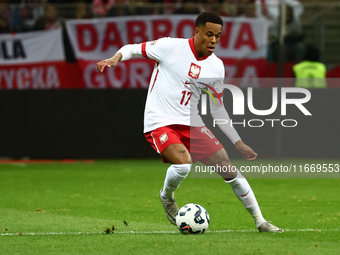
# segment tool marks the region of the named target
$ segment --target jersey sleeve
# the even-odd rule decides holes
[[[129,44],[122,47],[119,51],[122,55],[122,61],[129,60],[130,58],[137,57],[143,57],[155,60],[158,62],[162,62],[162,60],[166,58],[166,57],[169,53],[170,52],[175,39],[171,38],[161,38],[161,39],[153,41],[144,42],[139,44]]]
[[[217,86],[224,84],[225,75],[225,71],[223,62],[219,59],[218,72],[218,77],[220,77],[221,78],[217,78],[213,83],[212,86],[214,89],[215,90],[210,92],[212,92],[212,94],[216,100],[220,101],[220,100],[223,96],[224,92],[224,88],[221,86]]]
[[[162,38],[154,41],[146,42],[142,43],[141,48],[142,53],[143,57],[144,57],[155,60],[158,62],[162,62],[168,55],[171,50],[176,39],[172,38]]]
[[[230,140],[233,144],[234,144],[241,139],[238,133],[235,128],[231,125],[231,120],[227,111],[224,106],[223,101],[224,88],[220,86],[215,86],[224,83],[224,67],[222,63],[222,65],[221,74],[222,78],[217,80],[215,83],[213,94],[215,100],[210,99],[210,109],[212,117],[216,120],[218,119],[222,120],[227,123],[225,124],[217,124],[221,130]]]
[[[235,128],[231,125],[231,120],[227,111],[224,106],[220,106],[218,101],[217,105],[210,103],[211,114],[214,120],[220,120],[220,121],[216,123],[226,123],[224,124],[217,124],[221,130],[230,140],[233,144],[234,144],[241,139],[238,133]],[[223,96],[221,99],[223,103]]]
[[[142,44],[128,44],[119,49],[117,53],[121,53],[122,54],[122,58],[121,61],[125,61],[130,59],[134,57],[142,57],[142,53],[141,48]]]

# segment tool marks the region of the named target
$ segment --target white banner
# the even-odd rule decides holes
[[[19,64],[21,65],[24,64],[41,62],[56,61],[65,61],[65,56],[63,48],[62,35],[62,31],[60,28],[51,30],[34,32],[10,34],[0,34],[0,65]]]
[[[164,37],[168,37],[189,38],[193,37],[194,33],[196,15],[189,15],[185,16],[179,15],[174,15],[170,16],[140,16],[113,18],[109,18],[86,20],[71,20],[67,21],[67,30],[75,51],[76,57],[83,60],[97,60],[106,58],[111,56],[121,47],[126,44],[155,40]],[[220,41],[216,48],[215,53],[218,57],[236,59],[244,57],[255,59],[266,57],[266,47],[260,47],[267,43],[268,37],[268,24],[264,19],[244,18],[223,18],[224,24]]]

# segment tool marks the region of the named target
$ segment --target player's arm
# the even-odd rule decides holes
[[[115,67],[118,63],[120,61],[124,61],[130,59],[134,57],[141,57],[143,56],[142,47],[143,44],[128,44],[119,49],[116,54],[112,57],[107,59],[102,60],[97,63],[97,68],[99,72],[103,72],[104,68],[107,67]]]
[[[97,67],[98,71],[103,72],[105,67],[115,67],[119,61],[123,61],[128,60],[134,57],[144,57],[155,60],[160,63],[168,54],[172,46],[174,40],[171,38],[164,38],[151,42],[145,42],[138,44],[128,44],[119,49],[116,54],[112,57],[107,59],[102,60],[97,63]]]
[[[217,124],[222,131],[231,141],[239,152],[242,153],[247,160],[255,160],[257,156],[257,153],[256,153],[247,145],[242,141],[239,135],[234,127],[230,125],[231,121],[229,115],[227,111],[224,106],[220,104],[219,100],[216,100],[216,105],[215,103],[210,97],[210,106],[211,114],[214,120],[222,120],[224,121],[217,122],[219,121],[216,122]],[[223,92],[219,93],[219,97],[223,103]],[[225,124],[218,124],[219,123],[227,123]]]

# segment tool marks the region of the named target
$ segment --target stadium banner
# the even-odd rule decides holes
[[[120,62],[115,69],[106,69],[103,73],[99,73],[96,68],[95,63],[100,60],[111,57],[120,48],[126,44],[138,43],[155,40],[164,37],[170,37],[189,38],[193,37],[194,33],[196,15],[187,15],[155,16],[106,18],[86,20],[67,20],[66,25],[67,31],[77,59],[82,71],[83,82],[86,88],[90,89],[97,88],[101,89],[110,88],[147,88],[155,62],[144,58],[133,59],[124,62]],[[220,41],[215,50],[215,54],[222,59],[225,65],[227,81],[235,77],[242,77],[247,80],[261,77],[265,71],[267,62],[266,59],[266,47],[268,36],[268,24],[264,19],[258,18],[254,19],[246,18],[227,18],[223,18],[224,24]]]
[[[67,80],[68,78],[62,39],[62,29],[54,29],[54,30],[24,33],[0,34],[0,89],[59,89],[68,84]]]

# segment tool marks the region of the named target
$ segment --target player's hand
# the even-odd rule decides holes
[[[111,67],[115,67],[119,61],[120,61],[122,57],[121,53],[117,53],[116,55],[110,58],[102,60],[97,63],[97,68],[99,72],[103,72],[103,71],[106,66],[110,68]]]
[[[242,140],[240,140],[235,143],[235,145],[236,149],[244,155],[245,159],[247,159],[249,161],[255,160],[257,157],[257,153],[254,152],[248,145],[244,144]]]

